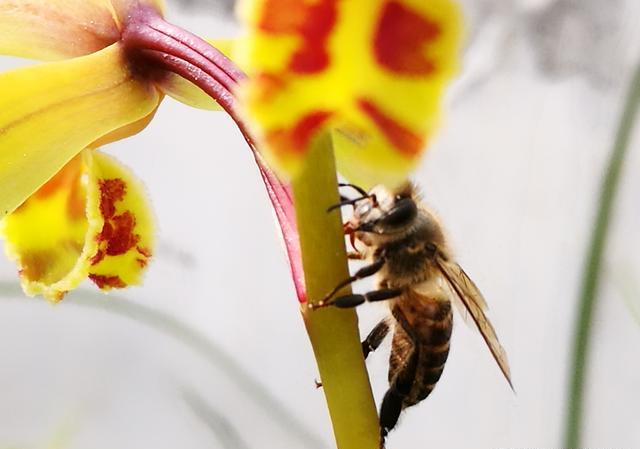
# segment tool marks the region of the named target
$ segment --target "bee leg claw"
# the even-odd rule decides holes
[[[316,389],[319,389],[323,387],[323,383],[320,381],[316,379],[314,381]]]
[[[311,310],[315,310],[327,307],[331,305],[333,303],[326,301],[322,300],[315,303],[309,302],[307,307]]]
[[[355,251],[348,251],[347,254],[347,258],[350,260],[363,260],[364,258],[363,254],[357,251],[357,250]]]

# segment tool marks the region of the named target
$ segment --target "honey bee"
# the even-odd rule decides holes
[[[380,409],[380,447],[384,448],[386,436],[396,425],[402,411],[422,401],[432,392],[442,373],[448,356],[453,320],[452,303],[460,305],[462,314],[468,314],[479,331],[508,383],[513,388],[506,353],[485,313],[486,302],[476,285],[453,259],[442,229],[437,219],[420,201],[414,185],[408,183],[395,191],[391,191],[383,186],[376,186],[368,192],[353,184],[340,184],[356,189],[361,196],[354,199],[343,198],[340,203],[331,207],[330,211],[345,205],[352,205],[354,209],[352,218],[344,224],[345,234],[349,236],[355,252],[348,253],[351,259],[368,260],[368,264],[339,284],[319,301],[308,305],[314,309],[330,306],[349,308],[368,302],[388,300],[391,316],[377,324],[362,343],[364,358],[377,348],[392,329],[393,333],[388,376],[389,388],[384,397]],[[335,296],[342,288],[356,281],[373,275],[377,276],[376,289],[367,293]]]

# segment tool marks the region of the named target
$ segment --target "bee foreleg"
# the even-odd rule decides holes
[[[347,258],[350,260],[362,260],[366,257],[363,254],[357,251],[351,251],[347,252]]]
[[[403,290],[399,288],[384,288],[382,289],[376,290],[363,294],[354,294],[342,296],[337,298],[330,304],[340,308],[350,308],[355,307],[365,302],[373,302],[391,299],[400,296]]]
[[[363,355],[365,359],[368,357],[369,353],[375,351],[379,346],[387,335],[389,331],[389,326],[386,320],[383,320],[377,324],[362,342],[362,347]]]
[[[318,308],[326,306],[330,304],[329,301],[340,289],[358,280],[371,276],[379,271],[384,265],[386,261],[382,257],[375,260],[372,264],[364,266],[360,269],[352,276],[337,284],[328,294],[315,304],[309,305],[313,308]]]

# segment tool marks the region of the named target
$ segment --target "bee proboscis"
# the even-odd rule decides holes
[[[314,309],[330,306],[345,308],[355,307],[365,302],[388,301],[392,316],[376,325],[362,343],[363,353],[365,358],[380,345],[389,332],[393,330],[392,346],[389,364],[389,387],[380,406],[380,445],[382,449],[388,432],[394,428],[402,411],[422,401],[432,392],[442,373],[448,356],[453,321],[452,302],[460,306],[461,310],[469,315],[482,336],[509,385],[513,388],[506,353],[485,313],[487,304],[478,288],[465,272],[453,259],[440,224],[432,212],[421,203],[414,186],[408,183],[393,192],[383,186],[376,186],[368,192],[352,184],[342,184],[356,189],[362,195],[354,199],[344,198],[329,210],[350,204],[355,208],[352,218],[344,224],[345,234],[349,235],[355,252],[349,253],[349,258],[369,261],[352,276],[340,283],[320,301],[308,304]],[[377,289],[363,294],[352,294],[335,297],[342,287],[374,274],[377,278]]]

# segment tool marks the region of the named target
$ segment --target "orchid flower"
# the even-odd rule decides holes
[[[165,93],[195,107],[214,109],[220,106],[235,117],[235,108],[231,91],[244,76],[223,54],[201,39],[162,20],[162,0],[5,0],[0,3],[0,53],[49,61],[0,74],[0,216],[8,253],[18,264],[24,289],[29,295],[40,294],[55,302],[87,276],[103,289],[118,288],[137,283],[153,252],[153,222],[142,187],[128,170],[97,150],[100,145],[136,134],[149,124]],[[272,200],[281,186],[265,166],[260,169],[266,182],[270,181]],[[280,217],[284,217],[288,207],[280,207]]]
[[[246,113],[250,117],[254,133],[269,162],[295,176],[315,136],[324,131],[331,134],[336,155],[338,171],[352,182],[368,187],[376,183],[394,185],[404,181],[421,156],[440,121],[440,105],[444,90],[457,68],[462,26],[457,2],[449,0],[375,0],[342,2],[335,0],[300,1],[290,0],[257,0],[243,2],[242,15],[248,25],[248,36],[238,53],[244,66],[248,67],[249,82],[243,91]]]
[[[339,449],[371,449],[379,447],[377,418],[362,357],[354,312],[329,310],[310,312],[304,305],[317,299],[348,276],[339,214],[326,212],[338,199],[334,150],[339,173],[364,187],[379,183],[394,185],[404,181],[431,139],[440,120],[440,105],[445,87],[456,71],[462,26],[458,6],[451,0],[245,0],[240,10],[247,29],[235,53],[247,76],[208,43],[163,21],[160,0],[6,0],[0,3],[0,53],[55,61],[0,74],[0,213],[9,251],[19,263],[26,291],[57,300],[86,275],[104,289],[136,283],[152,252],[152,220],[140,187],[128,171],[94,148],[141,131],[151,119],[165,93],[197,107],[212,107],[211,97],[235,120],[254,155],[283,233],[296,291],[319,367]],[[278,170],[278,176],[270,171],[263,157]]]
[[[305,296],[299,296],[304,321],[316,358],[338,449],[376,449],[384,446],[379,437],[377,416],[363,360],[355,312],[348,310],[311,311],[307,304],[317,301],[348,277],[342,228],[338,212],[326,213],[339,201],[335,169],[348,180],[365,188],[384,183],[392,188],[405,181],[433,136],[441,117],[441,103],[445,88],[457,69],[462,26],[458,4],[452,0],[244,0],[240,9],[247,32],[236,53],[237,59],[247,71],[248,78],[238,93],[251,134],[269,162],[282,177],[291,181],[305,282]]]

